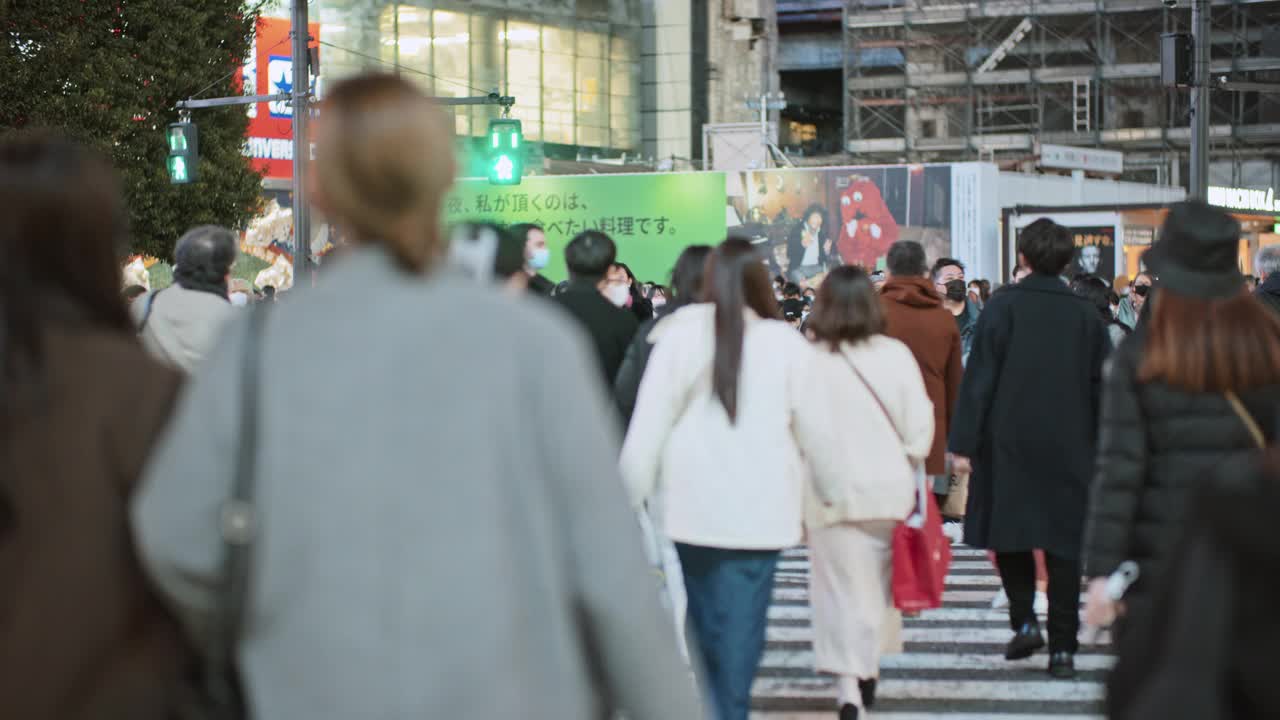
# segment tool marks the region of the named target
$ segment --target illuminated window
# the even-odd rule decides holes
[[[575,116],[573,104],[573,94],[571,90],[563,90],[544,86],[543,97],[544,103],[543,114],[544,130],[543,139],[548,142],[574,144],[574,126]],[[548,67],[548,78],[552,72]]]
[[[539,27],[533,24],[508,21],[505,30],[499,33],[500,41],[506,45],[506,67],[509,94],[515,96],[516,103],[511,116],[522,120],[524,136],[531,140],[542,140],[541,109],[542,79],[540,43],[541,33]]]
[[[610,38],[610,53],[609,57],[613,60],[629,61],[633,62],[637,59],[638,55],[635,50],[635,43],[633,39],[624,35],[615,35]]]
[[[608,99],[606,92],[605,59],[589,57],[578,57],[577,62],[578,85],[575,99],[578,127],[577,144],[596,147],[604,147],[608,145],[609,112]]]
[[[381,56],[384,61],[421,71],[429,70],[431,62],[431,32],[429,12],[411,7],[391,8],[385,10],[380,18],[381,41],[380,46]]]
[[[574,52],[574,30],[550,26],[543,26],[542,31],[542,49],[545,55],[557,55],[572,56]]]
[[[539,27],[535,24],[515,22],[508,22],[505,31],[499,33],[500,41],[505,42],[510,48],[540,49],[540,34]]]
[[[501,10],[464,11],[429,8],[433,3],[412,0],[416,4],[384,2],[371,27],[354,10],[335,10],[317,2],[322,23],[321,36],[333,44],[376,55],[383,64],[335,49],[326,60],[326,75],[332,79],[399,64],[402,76],[436,96],[481,95],[496,89],[517,99],[510,115],[521,120],[528,140],[632,150],[639,146],[639,28],[611,26],[603,22],[550,20],[529,22],[507,20]],[[500,111],[496,106],[450,107],[458,134],[479,134]]]
[[[445,96],[469,96],[470,69],[469,46],[470,40],[468,16],[458,13],[437,10],[433,14],[432,62],[431,73],[437,77],[437,94]]]
[[[499,19],[490,15],[476,14],[471,16],[471,42],[470,46],[471,66],[471,84],[475,89],[486,93],[496,89],[502,92],[504,88],[504,51],[499,35],[505,24]],[[478,135],[487,128],[488,120],[499,115],[498,109],[493,106],[474,106],[469,109],[473,131]]]
[[[608,56],[606,50],[608,43],[607,36],[597,33],[580,31],[577,36],[577,54],[579,57],[600,58],[604,58]]]

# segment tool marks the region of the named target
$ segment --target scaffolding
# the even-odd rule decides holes
[[[844,139],[847,151],[870,162],[992,160],[1012,167],[1031,162],[1039,142],[1125,151],[1128,177],[1150,181],[1177,183],[1191,143],[1187,93],[1160,84],[1160,34],[1189,31],[1189,3],[1170,8],[1159,0],[1004,0],[965,2],[943,0],[846,0],[843,10]],[[1213,0],[1212,19],[1212,75],[1245,82],[1280,81],[1280,58],[1265,55],[1280,17],[1280,1]],[[1211,159],[1235,163],[1280,154],[1280,96],[1263,93],[1218,91],[1211,100]]]

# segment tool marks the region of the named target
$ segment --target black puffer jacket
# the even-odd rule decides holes
[[[1118,661],[1108,680],[1108,717],[1118,720],[1271,720],[1280,716],[1280,687],[1273,676],[1275,649],[1280,642],[1280,624],[1274,622],[1275,599],[1280,591],[1280,536],[1275,531],[1275,508],[1280,506],[1280,455],[1274,451],[1248,475],[1218,476],[1193,495],[1194,514],[1179,532],[1177,559],[1153,596],[1149,614],[1128,621],[1125,631],[1119,635]]]
[[[1193,491],[1214,476],[1246,473],[1259,450],[1247,427],[1222,394],[1191,394],[1160,383],[1138,383],[1136,378],[1145,336],[1143,326],[1114,353],[1103,391],[1098,457],[1085,530],[1085,575],[1092,578],[1111,574],[1124,559],[1137,561],[1142,571],[1137,585],[1131,590],[1133,603],[1141,603],[1145,592],[1164,575],[1176,539],[1193,508],[1188,507]],[[1280,385],[1238,393],[1267,438],[1276,432],[1276,412],[1280,404]]]

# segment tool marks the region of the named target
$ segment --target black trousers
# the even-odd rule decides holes
[[[1048,574],[1048,598],[1049,602],[1048,629],[1050,652],[1078,652],[1078,642],[1081,582],[1081,568],[1079,559],[1071,559],[1045,552],[1045,557]],[[1034,603],[1036,588],[1036,567],[1033,552],[996,553],[996,562],[1009,603],[1010,625],[1015,631],[1028,622],[1036,622]]]

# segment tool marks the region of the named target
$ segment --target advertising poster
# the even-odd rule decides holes
[[[817,287],[830,269],[842,265],[859,265],[871,271],[884,268],[888,248],[900,239],[921,242],[930,262],[951,252],[951,168],[945,165],[921,166],[791,169],[732,172],[725,176],[726,220],[730,234],[748,237],[765,251],[770,270],[804,286]]]
[[[289,20],[264,17],[259,19],[256,33],[251,44],[248,62],[241,68],[240,87],[245,95],[268,95],[292,92],[292,64]],[[249,124],[244,152],[252,161],[253,167],[262,172],[266,178],[286,180],[291,179],[293,170],[292,119],[292,106],[287,102],[254,103],[248,106]],[[309,33],[313,40],[311,46],[316,49],[320,35],[320,23],[308,23]]]
[[[1069,227],[1075,248],[1075,253],[1071,264],[1064,275],[1070,279],[1082,274],[1096,275],[1109,282],[1116,277],[1115,261],[1116,253],[1115,225],[1085,227]]]
[[[1110,283],[1123,269],[1120,264],[1125,261],[1121,251],[1127,247],[1127,240],[1122,234],[1126,222],[1121,214],[1115,212],[1066,210],[1061,212],[1037,212],[1009,216],[1009,230],[1011,257],[1016,258],[1016,247],[1017,239],[1024,228],[1042,218],[1047,218],[1068,229],[1071,234],[1075,249],[1072,261],[1064,272],[1064,276],[1069,280],[1081,274],[1095,274]]]
[[[542,274],[556,282],[567,278],[563,249],[577,233],[591,229],[603,231],[617,242],[619,261],[627,264],[638,279],[666,284],[675,261],[684,247],[693,244],[717,244],[725,238],[725,179],[723,173],[668,173],[573,176],[549,176],[527,177],[517,186],[494,186],[484,179],[458,180],[444,207],[445,224],[482,219],[502,224],[533,223],[544,227],[552,260]]]

